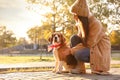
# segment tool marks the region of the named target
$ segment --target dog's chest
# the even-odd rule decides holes
[[[62,47],[58,49],[54,49],[54,52],[57,58],[59,58],[59,60],[64,61],[67,55],[70,54],[70,49],[69,49],[65,47]]]
[[[55,49],[54,47],[53,52],[53,53],[55,60],[60,60],[58,52],[58,49]]]

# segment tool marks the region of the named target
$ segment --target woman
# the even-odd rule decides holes
[[[75,57],[78,60],[79,64],[77,68],[77,69],[73,70],[70,72],[77,73],[80,72],[85,73],[85,67],[84,62],[90,62],[91,72],[97,74],[108,74],[108,72],[110,68],[110,62],[111,46],[109,38],[105,33],[103,28],[101,24],[90,12],[87,5],[86,0],[76,0],[71,7],[71,12],[74,16],[75,22],[76,20],[76,24],[78,31],[78,33],[77,34],[72,36],[71,39],[71,49],[72,53]],[[77,72],[75,71],[77,70]]]

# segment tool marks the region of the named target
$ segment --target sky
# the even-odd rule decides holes
[[[12,30],[16,37],[18,38],[22,37],[26,37],[27,39],[27,35],[26,32],[32,27],[37,26],[35,25],[40,25],[41,23],[41,16],[35,12],[27,9],[26,6],[27,8],[28,4],[25,0],[0,0],[0,26],[5,26],[8,28],[6,29]]]

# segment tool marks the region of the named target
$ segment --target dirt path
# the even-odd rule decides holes
[[[69,74],[71,73],[57,74],[50,72],[52,71],[42,72],[20,72],[14,73],[0,74],[0,80],[120,80],[120,68],[112,68],[110,71],[111,75],[105,76],[93,74],[91,74],[89,69],[87,70],[87,74]]]

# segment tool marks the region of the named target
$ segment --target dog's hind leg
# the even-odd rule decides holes
[[[79,61],[77,66],[76,67],[76,68],[71,70],[71,73],[78,74],[76,73],[81,73],[85,74],[86,73],[85,64],[84,62]]]

